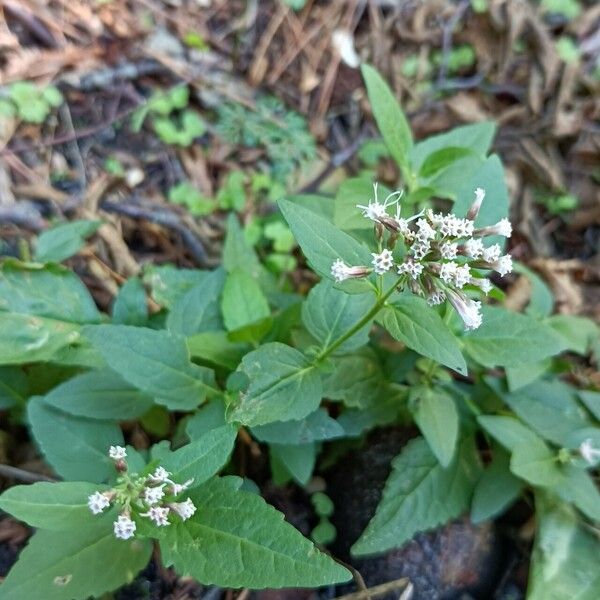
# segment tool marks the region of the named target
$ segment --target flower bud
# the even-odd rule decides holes
[[[485,197],[485,190],[481,188],[477,188],[475,191],[475,199],[467,212],[466,219],[473,221],[477,218],[483,201]]]

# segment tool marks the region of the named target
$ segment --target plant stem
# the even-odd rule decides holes
[[[372,308],[352,327],[320,352],[316,359],[317,362],[322,360],[331,354],[338,348],[348,339],[356,333],[372,319],[373,319],[384,305],[387,300],[396,289],[403,278],[401,276],[393,286],[378,299]]]

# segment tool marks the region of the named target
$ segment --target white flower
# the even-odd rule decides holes
[[[457,219],[455,223],[454,235],[457,237],[468,237],[472,235],[474,231],[474,226],[472,221],[468,219]]]
[[[483,249],[482,256],[483,260],[489,263],[494,263],[500,258],[501,250],[500,246],[497,243],[491,246]]]
[[[94,514],[98,514],[102,513],[104,509],[108,507],[110,503],[107,497],[103,494],[98,491],[88,497],[88,507],[90,511]]]
[[[373,221],[378,221],[387,214],[386,211],[385,206],[377,201],[371,202],[367,205],[357,205],[357,208],[361,208],[363,212],[363,216]]]
[[[424,258],[428,254],[430,250],[430,241],[419,241],[412,244],[411,251],[415,259],[420,260]]]
[[[127,515],[120,515],[114,523],[114,534],[116,538],[126,540],[134,536],[136,529],[136,523],[130,519]]]
[[[449,262],[447,263],[443,263],[440,268],[439,276],[445,283],[449,283],[453,282],[458,265],[454,262]]]
[[[388,249],[384,249],[380,254],[372,253],[373,258],[372,262],[374,269],[375,273],[379,274],[383,274],[390,270],[393,265],[393,259],[392,252]]]
[[[475,230],[475,235],[479,237],[498,235],[506,237],[511,237],[512,233],[512,226],[510,222],[507,218],[503,218],[498,222],[494,225],[481,228]]]
[[[172,474],[160,466],[155,469],[154,473],[150,477],[150,479],[156,482],[170,482],[169,476]]]
[[[163,488],[165,484],[164,483],[157,487],[149,487],[145,488],[144,493],[144,501],[149,505],[153,505],[158,503],[163,498],[165,494]]]
[[[485,190],[481,188],[477,188],[475,191],[475,197],[474,201],[468,211],[467,215],[467,219],[474,221],[478,214],[482,203],[485,197]]]
[[[192,477],[182,484],[172,483],[172,494],[176,496],[183,492],[184,491],[189,488],[189,486],[193,483],[194,479]]]
[[[398,266],[397,270],[398,274],[402,274],[406,273],[410,275],[413,279],[417,279],[422,272],[424,268],[422,264],[413,260],[409,258],[405,262]]]
[[[457,244],[449,242],[443,242],[440,247],[440,253],[442,257],[447,260],[451,260],[457,257],[457,251],[458,247]]]
[[[456,287],[461,288],[469,282],[471,276],[470,273],[470,269],[469,265],[465,264],[465,265],[457,267],[454,273],[454,283]]]
[[[168,507],[162,507],[152,507],[145,513],[141,513],[141,516],[148,517],[152,521],[158,526],[165,526],[169,525],[168,517],[170,510]]]
[[[513,271],[512,257],[509,255],[502,256],[496,261],[492,265],[493,269],[497,271],[501,276],[503,276]]]
[[[126,448],[119,446],[110,446],[109,451],[109,457],[114,460],[120,460],[126,458],[127,454],[126,452]]]
[[[421,242],[425,242],[434,238],[435,236],[435,231],[430,225],[425,218],[420,218],[416,223],[418,230],[418,232],[416,236]]]
[[[469,258],[476,259],[483,255],[484,248],[483,243],[481,239],[477,238],[471,238],[465,242],[464,246],[464,250],[466,254]]]
[[[175,513],[179,515],[182,520],[186,520],[193,516],[196,511],[196,507],[189,497],[185,502],[179,503],[173,503],[169,505]]]
[[[594,448],[592,439],[588,438],[581,443],[579,447],[579,451],[584,460],[590,464],[590,465],[595,466],[600,459],[600,449]]]
[[[462,293],[449,289],[447,295],[450,302],[461,318],[467,330],[478,328],[482,322],[482,316],[480,312],[481,306],[480,302],[469,299]]]
[[[369,270],[367,268],[360,266],[349,266],[340,259],[336,259],[332,265],[331,270],[331,274],[337,283],[339,283],[347,279],[362,277],[368,274]]]
[[[489,279],[485,278],[479,278],[471,277],[469,283],[480,288],[482,292],[484,292],[486,295],[491,291],[493,287]]]
[[[440,225],[440,232],[445,236],[455,236],[456,234],[457,223],[458,219],[454,215],[451,214],[444,216]]]
[[[442,291],[436,291],[428,295],[427,300],[427,304],[430,306],[440,305],[445,301],[446,297],[445,293]]]
[[[441,226],[445,219],[445,216],[441,213],[435,213],[430,209],[428,209],[427,213],[427,217],[433,226],[436,228]]]
[[[395,217],[394,220],[397,225],[399,232],[404,236],[411,235],[414,233],[410,229],[408,220],[401,217]]]

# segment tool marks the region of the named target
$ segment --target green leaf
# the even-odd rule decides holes
[[[529,428],[514,417],[501,416],[484,415],[477,417],[478,424],[501,445],[508,450],[513,451],[519,444],[529,444],[534,445],[541,441],[539,437]]]
[[[600,392],[590,391],[584,390],[580,390],[578,393],[579,397],[588,409],[595,417],[598,420],[600,420]]]
[[[597,325],[590,319],[573,315],[552,315],[546,322],[564,339],[566,348],[581,355],[585,355],[589,350],[593,339],[599,335],[599,330]]]
[[[27,416],[33,437],[48,462],[59,475],[68,480],[92,481],[100,483],[115,475],[114,462],[108,457],[108,450],[111,445],[123,445],[123,435],[118,426],[112,422],[93,420],[66,414],[50,407],[41,396],[29,399]]]
[[[527,363],[517,366],[505,367],[508,387],[511,392],[515,392],[521,389],[539,379],[544,375],[549,372],[552,366],[552,358],[547,358],[542,361],[533,363]]]
[[[372,260],[369,250],[349,235],[339,230],[323,217],[304,207],[286,200],[280,200],[278,203],[282,213],[311,266],[321,275],[331,279],[331,267],[336,259],[340,259],[352,266],[370,265]]]
[[[479,475],[480,467],[473,439],[469,438],[462,441],[452,463],[445,469],[441,466],[422,437],[409,442],[401,453],[392,463],[392,471],[386,483],[381,501],[373,518],[360,538],[352,548],[352,554],[359,556],[372,554],[400,547],[416,533],[441,525],[463,513],[468,507],[473,489]]]
[[[318,408],[322,395],[322,387],[319,375],[315,368],[304,355],[292,348],[277,342],[266,344],[244,356],[239,370],[247,376],[250,383],[246,390],[241,394],[238,403],[229,408],[228,420],[239,421],[245,425],[256,426],[279,421],[299,420],[307,416]]]
[[[344,436],[344,430],[335,419],[331,418],[324,409],[320,408],[302,420],[295,421],[279,422],[252,428],[252,434],[259,440],[266,443],[296,445],[307,444],[311,442],[329,440]]]
[[[270,316],[270,309],[266,298],[256,280],[242,270],[233,270],[228,276],[223,291],[223,296],[221,305],[225,326],[228,331],[235,331],[262,320]]]
[[[115,539],[110,520],[115,518],[114,512],[96,517],[90,515],[89,523],[84,527],[70,528],[63,531],[52,531],[40,530],[32,537],[0,588],[2,600],[36,600],[40,598],[47,600],[85,600],[91,596],[97,597],[131,582],[140,570],[144,568],[150,559],[152,548],[152,541],[135,538],[127,541]]]
[[[200,285],[208,279],[211,275],[213,271],[192,269],[179,269],[170,265],[154,266],[154,265],[147,268],[144,273],[144,283],[150,287],[152,297],[159,305],[171,308],[177,300],[195,286]]]
[[[429,178],[463,158],[474,155],[470,149],[458,146],[449,146],[435,151],[428,155],[421,165],[419,171],[419,176],[425,179]]]
[[[44,88],[41,94],[43,98],[49,105],[53,107],[58,107],[65,101],[60,91],[54,86],[51,85]]]
[[[365,229],[373,231],[373,222],[363,216],[362,212],[356,205],[367,205],[374,194],[374,188],[371,174],[366,174],[358,177],[348,178],[342,182],[336,194],[334,205],[334,224],[341,229],[347,230],[358,229]],[[381,202],[391,191],[380,184],[377,186],[378,196]]]
[[[600,521],[600,493],[594,480],[584,469],[572,464],[567,464],[562,466],[561,473],[562,476],[559,482],[553,487],[552,491],[566,501],[572,503],[585,515],[589,518],[595,521]]]
[[[309,481],[313,472],[316,460],[316,447],[314,443],[295,445],[283,444],[270,444],[270,455],[272,463],[280,463],[298,484],[302,486],[306,485]],[[272,471],[275,473],[277,469],[272,467]],[[280,483],[275,480],[276,484]]]
[[[222,324],[219,309],[219,300],[225,280],[225,272],[221,269],[216,269],[183,295],[176,299],[167,318],[167,327],[170,331],[187,336],[202,332],[222,330]]]
[[[199,439],[190,443],[167,455],[161,461],[164,467],[182,481],[193,479],[192,488],[202,484],[219,471],[227,461],[233,448],[237,434],[237,429],[233,426],[229,424],[207,432]]]
[[[35,251],[35,259],[39,262],[60,262],[72,256],[78,252],[85,242],[85,239],[93,234],[103,223],[97,220],[79,220],[57,225],[41,234],[38,238]]]
[[[191,356],[225,368],[232,371],[236,369],[244,355],[250,350],[250,345],[243,343],[235,343],[230,340],[227,333],[223,331],[212,331],[196,334],[188,338],[186,342]]]
[[[230,214],[227,220],[226,230],[227,234],[223,249],[223,266],[228,273],[230,273],[235,270],[243,270],[255,279],[258,279],[261,271],[261,266],[257,256],[253,248],[247,243],[238,219],[234,214]]]
[[[141,326],[145,324],[148,320],[148,309],[145,289],[139,278],[135,277],[131,277],[121,287],[115,299],[112,309],[112,319],[114,324]]]
[[[60,266],[51,264],[44,266],[40,265],[19,263],[15,261],[6,261],[2,266],[0,272],[0,310],[56,319],[74,323],[92,323],[100,320],[101,316],[88,290],[74,273]]]
[[[476,524],[493,518],[500,514],[518,498],[523,488],[522,482],[511,473],[509,467],[509,457],[506,453],[499,450],[495,450],[492,462],[485,470],[477,484],[474,491],[471,508],[471,521]]]
[[[25,405],[24,404],[29,393],[29,381],[24,371],[19,367],[0,367],[0,410],[8,409],[17,404]]]
[[[322,348],[326,348],[344,334],[362,318],[372,307],[375,299],[369,294],[350,295],[334,287],[332,282],[328,280],[323,280],[310,291],[306,300],[302,306],[302,319],[305,326],[312,336],[318,340]],[[340,346],[335,352],[343,353],[355,350],[367,344],[372,320],[362,328]]]
[[[459,426],[459,418],[457,409],[452,397],[439,388],[421,388],[416,394],[418,399],[414,419],[435,456],[443,467],[448,467],[454,455],[458,438]]]
[[[97,484],[84,482],[39,482],[29,485],[20,485],[9,488],[0,497],[0,508],[19,520],[27,523],[33,527],[49,530],[60,531],[82,527],[87,527],[93,517],[87,505],[88,497],[96,491],[103,491]]]
[[[508,311],[499,307],[486,306],[483,311],[483,323],[478,329],[466,333],[463,338],[465,348],[475,361],[486,367],[505,366],[518,366],[525,363],[537,362],[545,358],[560,353],[565,347],[561,338],[548,326],[529,316]]]
[[[282,514],[266,504],[258,495],[239,490],[243,480],[233,477],[211,480],[189,494],[198,509],[188,521],[175,523],[160,531],[160,545],[162,558],[166,565],[173,564],[179,574],[191,576],[202,584],[233,588],[247,587],[252,589],[294,587],[314,587],[344,582],[351,579],[350,572],[317,549],[284,519]]]
[[[361,71],[366,85],[369,98],[377,125],[391,154],[400,167],[405,182],[410,182],[412,178],[409,159],[409,155],[413,146],[413,141],[410,126],[399,104],[388,85],[374,68],[366,64],[362,64]]]
[[[120,325],[87,326],[83,332],[101,354],[109,366],[131,384],[155,397],[156,401],[172,410],[190,410],[202,403],[208,394],[215,392],[213,371],[191,363],[184,337],[166,331]]]
[[[529,577],[527,599],[535,600],[595,600],[599,597],[600,587],[600,574],[598,570],[597,559],[600,549],[600,542],[595,534],[582,525],[573,510],[563,503],[559,503],[538,493],[536,500],[537,530]]]
[[[225,414],[225,407],[223,403],[220,399],[213,399],[203,406],[186,421],[185,430],[191,441],[196,441],[212,430],[220,428],[226,425]]]
[[[408,347],[422,355],[432,359],[462,374],[466,374],[467,367],[457,341],[436,311],[429,307],[424,299],[412,296],[402,296],[393,301],[392,305],[383,309],[378,318],[391,335],[397,340],[403,342]]]
[[[80,374],[68,380],[55,388],[45,396],[46,404],[62,411],[73,415],[95,419],[116,420],[129,420],[139,417],[148,411],[154,404],[153,398],[129,384],[114,372],[108,369],[104,369]]]
[[[517,476],[536,486],[550,487],[560,481],[561,473],[558,464],[556,453],[552,450],[541,440],[537,439],[534,443],[532,439],[526,442],[518,443],[512,450],[510,466],[511,471]]]

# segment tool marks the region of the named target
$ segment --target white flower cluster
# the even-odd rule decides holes
[[[349,266],[339,259],[334,262],[330,271],[337,283],[350,278],[364,277],[373,272],[381,276],[395,268],[398,274],[406,276],[406,282],[414,293],[425,296],[431,306],[441,304],[447,299],[461,317],[467,329],[475,329],[481,325],[480,302],[470,299],[465,293],[464,288],[469,286],[487,294],[492,288],[491,282],[481,274],[480,270],[493,270],[504,276],[512,271],[512,259],[510,255],[503,255],[499,244],[484,245],[484,239],[489,236],[511,237],[512,228],[508,219],[504,218],[494,225],[476,228],[474,223],[486,193],[482,188],[475,189],[475,198],[464,219],[455,215],[436,213],[431,210],[425,211],[408,219],[400,217],[400,192],[392,193],[382,204],[377,197],[377,184],[374,185],[374,198],[366,205],[358,205],[364,217],[374,221],[379,230],[379,239],[383,240],[384,227],[390,232],[386,248],[377,253],[372,253],[372,266]],[[400,238],[404,245],[404,258],[398,265],[395,261],[393,251]],[[395,215],[388,214],[388,207],[396,205]]]
[[[134,536],[136,529],[136,523],[132,516],[133,512],[140,517],[147,518],[158,527],[169,526],[169,516],[172,512],[184,521],[195,515],[196,507],[189,498],[182,502],[176,501],[178,496],[187,489],[193,482],[193,478],[181,484],[175,482],[170,478],[172,474],[160,466],[155,469],[153,473],[147,476],[127,475],[126,449],[119,446],[111,446],[109,450],[109,457],[113,459],[118,470],[124,473],[118,480],[114,488],[103,492],[97,491],[88,497],[88,508],[95,515],[100,514],[113,503],[120,506],[120,513],[113,525],[114,534],[116,538],[126,540]]]

